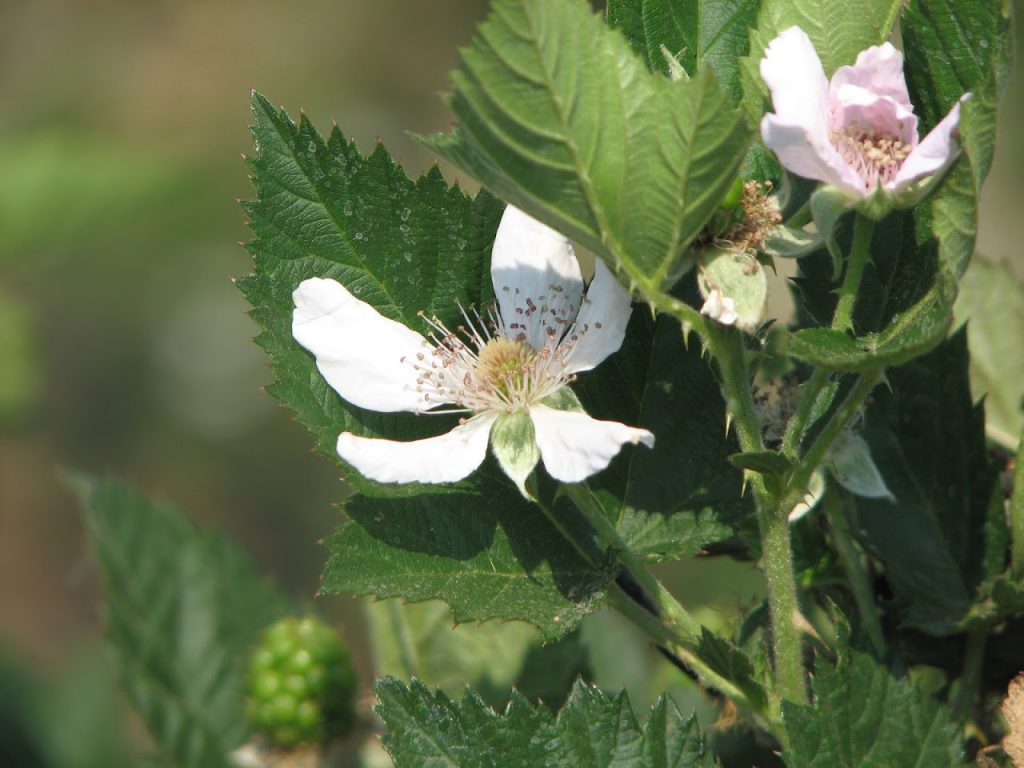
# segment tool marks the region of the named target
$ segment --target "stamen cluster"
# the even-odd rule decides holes
[[[870,188],[891,182],[896,176],[913,147],[893,135],[878,131],[855,126],[848,126],[840,130],[831,131],[829,137],[833,145],[847,164],[854,169]]]
[[[431,328],[430,338],[435,348],[417,354],[414,359],[403,357],[402,361],[412,366],[416,372],[417,392],[422,393],[423,411],[454,402],[458,407],[433,412],[478,412],[495,409],[511,412],[523,409],[542,400],[576,378],[568,369],[567,357],[584,333],[602,329],[600,323],[578,327],[573,322],[578,311],[561,285],[550,284],[547,293],[535,299],[518,289],[502,288],[515,296],[514,317],[506,321],[494,306],[482,315],[474,309],[469,311],[460,306],[463,322],[454,331],[438,318],[419,314]],[[530,329],[542,326],[543,343],[537,349],[529,343]]]

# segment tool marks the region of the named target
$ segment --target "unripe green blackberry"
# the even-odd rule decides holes
[[[280,620],[263,631],[258,646],[251,655],[248,680],[249,696],[247,711],[250,723],[276,747],[290,748],[302,743],[321,744],[346,732],[352,722],[356,681],[347,649],[340,637],[326,625],[312,617],[298,618],[291,617]]]

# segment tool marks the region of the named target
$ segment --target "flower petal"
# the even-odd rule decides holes
[[[421,335],[399,323],[384,317],[368,304],[356,298],[336,280],[312,278],[303,281],[293,293],[294,304],[292,331],[294,338],[315,356],[318,369],[332,388],[347,401],[359,407],[383,412],[414,411],[440,405],[442,400],[424,401],[424,395],[417,390],[417,373],[413,365],[418,355],[430,356],[433,349]]]
[[[621,347],[632,311],[630,294],[616,279],[604,262],[598,259],[595,265],[595,275],[588,288],[577,318],[562,344],[568,350],[564,360],[566,373],[573,373],[592,369]]]
[[[764,116],[761,123],[762,140],[768,148],[774,152],[783,166],[793,173],[804,178],[821,181],[839,189],[848,196],[858,199],[864,197],[868,191],[859,176],[841,157],[827,137],[809,133],[805,126],[786,123],[770,113]]]
[[[896,175],[886,187],[889,192],[896,192],[923,178],[943,171],[955,160],[959,153],[959,148],[953,136],[959,124],[961,104],[970,98],[969,92],[957,102],[950,111],[914,149],[906,159]]]
[[[869,47],[859,53],[854,65],[840,67],[834,73],[830,83],[830,103],[837,97],[837,92],[847,86],[856,86],[879,96],[891,98],[907,112],[913,112],[903,71],[904,62],[902,53],[891,44],[887,42],[881,45]]]
[[[784,31],[769,44],[760,63],[760,72],[771,93],[775,117],[784,124],[803,127],[811,136],[827,139],[828,127],[826,119],[827,115],[828,83],[821,63],[812,43],[804,31],[796,25]]]
[[[565,482],[579,482],[606,467],[624,444],[641,442],[648,447],[654,447],[654,435],[646,430],[627,426],[618,422],[596,420],[582,412],[557,410],[541,405],[531,406],[530,414],[535,426],[537,444],[546,470],[555,479]]]
[[[436,437],[407,442],[362,437],[345,432],[338,437],[337,447],[338,455],[367,478],[386,483],[440,483],[453,482],[463,479],[481,464],[486,454],[489,433],[497,416],[497,412],[485,412],[457,426],[449,432]]]
[[[830,105],[830,119],[832,128],[839,131],[849,127],[869,130],[897,137],[911,148],[917,145],[917,134],[918,120],[912,109],[905,106],[890,96],[880,95],[862,87],[854,85],[847,85],[835,90],[835,98]]]
[[[510,337],[515,338],[522,336],[533,348],[540,350],[553,338],[556,342],[566,331],[579,310],[583,291],[582,275],[570,241],[557,232],[512,206],[507,206],[497,232],[492,253],[491,276],[503,323]]]

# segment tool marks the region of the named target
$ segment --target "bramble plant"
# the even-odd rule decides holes
[[[455,129],[420,140],[481,187],[474,196],[448,184],[437,168],[412,181],[380,145],[367,157],[336,127],[327,137],[253,93],[255,200],[243,205],[252,230],[253,273],[239,280],[276,378],[267,391],[291,410],[351,488],[342,527],[330,537],[320,593],[367,596],[373,662],[381,674],[344,750],[324,712],[347,713],[353,684],[345,671],[332,698],[305,701],[309,681],[287,665],[295,663],[296,619],[275,626],[251,661],[260,628],[299,611],[228,545],[194,531],[177,513],[113,482],[76,478],[108,587],[111,643],[123,654],[126,686],[166,761],[185,766],[270,765],[288,755],[261,745],[254,728],[320,765],[473,766],[788,766],[795,768],[1021,765],[1020,701],[1006,693],[1024,666],[1024,422],[1021,381],[987,381],[1000,413],[996,424],[969,385],[970,349],[953,305],[985,306],[965,274],[974,251],[979,193],[992,162],[998,102],[1010,67],[1012,23],[1009,2],[925,0],[609,0],[603,17],[582,0],[498,0],[461,58],[447,98]],[[666,586],[660,563],[698,557],[749,561],[763,572],[766,599],[732,622],[693,611]],[[635,639],[625,624],[696,685],[704,718],[684,717],[666,692],[649,711],[635,712],[617,685]],[[768,277],[790,259],[794,317],[773,317],[768,295],[788,288]],[[1023,333],[1015,323],[984,321],[983,355]],[[275,703],[288,683],[303,688],[287,712]],[[174,635],[199,622],[199,641],[176,643]],[[390,758],[368,747],[377,731]],[[670,687],[652,673],[643,690]],[[621,623],[591,616],[604,605]],[[248,714],[243,686],[251,662]]]

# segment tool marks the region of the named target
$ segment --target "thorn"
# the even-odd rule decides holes
[[[732,419],[733,417],[731,413],[727,412],[725,422],[725,435],[728,436],[732,425]]]

